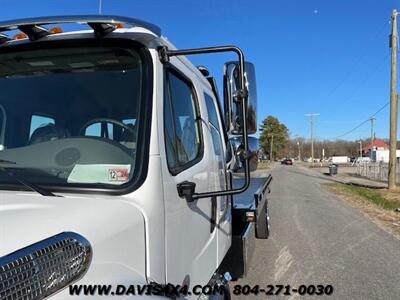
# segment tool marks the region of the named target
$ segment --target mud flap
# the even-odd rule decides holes
[[[221,265],[221,269],[231,274],[232,278],[236,279],[241,278],[246,276],[254,253],[255,247],[255,228],[254,223],[248,223],[243,229],[243,233],[240,235],[233,235],[232,240],[232,244]]]
[[[272,176],[270,175],[265,182],[263,186],[260,187],[254,195],[256,206],[256,215],[255,232],[256,238],[261,239],[266,239],[269,237],[270,229],[270,221],[269,216],[268,205],[267,194],[270,193],[270,184],[272,180]]]

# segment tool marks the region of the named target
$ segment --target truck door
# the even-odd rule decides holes
[[[164,139],[167,169],[163,171],[163,179],[165,214],[166,264],[166,282],[174,284],[207,284],[217,266],[216,256],[217,252],[217,242],[216,231],[211,232],[210,227],[212,215],[212,204],[210,199],[201,199],[189,202],[178,196],[177,185],[185,181],[190,181],[196,183],[196,191],[201,192],[209,191],[209,173],[212,169],[210,162],[213,157],[210,157],[209,143],[204,143],[204,132],[206,125],[201,116],[201,109],[197,93],[191,80],[180,71],[167,64],[165,73],[164,94]],[[178,61],[174,59],[175,64],[183,71],[186,67]]]
[[[225,156],[225,144],[223,140],[222,122],[218,116],[222,115],[217,112],[218,108],[216,101],[213,97],[207,94],[204,94],[208,117],[208,128],[212,143],[215,157],[213,160],[213,172],[210,173],[211,187],[212,191],[217,191],[226,190],[228,182],[227,183]],[[221,263],[231,244],[231,203],[229,200],[228,196],[217,197],[216,201],[212,201],[212,205],[216,205],[215,216],[212,217],[215,218],[216,224],[215,228],[217,232],[218,246],[218,265]]]

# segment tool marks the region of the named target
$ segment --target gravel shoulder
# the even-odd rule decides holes
[[[339,197],[360,211],[368,218],[382,229],[393,235],[400,240],[400,212],[395,212],[394,207],[400,208],[400,191],[390,192],[386,190],[371,190],[363,188],[347,186],[342,184],[324,184],[326,188],[334,193]],[[364,192],[371,193],[393,204],[389,208],[385,208],[380,205],[370,201],[367,197],[363,196]]]

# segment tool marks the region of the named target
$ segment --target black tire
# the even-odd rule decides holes
[[[230,292],[229,283],[227,282],[225,282],[224,286],[223,284],[224,289],[224,293],[222,294],[217,293],[214,295],[210,295],[208,298],[208,300],[231,300],[231,296]]]
[[[225,296],[224,299],[225,300],[231,300],[231,296],[229,284],[227,282],[226,284],[226,292],[224,296]]]

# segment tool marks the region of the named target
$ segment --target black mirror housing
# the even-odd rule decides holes
[[[177,186],[178,194],[181,198],[185,198],[187,202],[192,202],[194,201],[193,196],[195,192],[195,190],[196,184],[193,182],[185,181],[183,182],[178,184]]]

